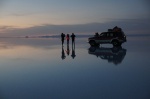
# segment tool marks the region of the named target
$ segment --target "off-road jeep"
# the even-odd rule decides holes
[[[108,32],[103,32],[99,35],[98,33],[93,37],[88,38],[88,43],[92,46],[99,46],[101,44],[113,44],[113,46],[121,46],[122,44],[122,43],[126,42],[126,36],[122,30],[118,31],[114,31],[113,29],[109,29]]]

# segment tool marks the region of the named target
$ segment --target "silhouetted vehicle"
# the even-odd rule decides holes
[[[99,47],[91,46],[89,49],[89,54],[96,55],[96,56],[102,58],[100,59],[108,60],[108,62],[111,62],[115,64],[116,65],[122,62],[126,54],[126,49],[124,49],[121,47],[115,47],[109,48]]]
[[[108,29],[108,32],[103,32],[99,35],[96,35],[93,37],[88,38],[88,43],[92,46],[99,46],[101,44],[113,44],[113,46],[121,46],[122,44],[122,43],[126,42],[126,36],[122,30],[121,28],[116,27],[113,29]]]

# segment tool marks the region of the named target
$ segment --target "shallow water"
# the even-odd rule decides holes
[[[76,47],[72,46],[71,41],[68,47],[65,41],[64,47],[62,48],[60,39],[56,38],[6,38],[1,38],[0,41],[0,99],[150,99],[150,37],[128,37],[127,39],[128,41],[119,48],[115,48],[111,45],[102,45],[99,47],[92,47],[86,42],[88,38],[77,38],[75,46]]]

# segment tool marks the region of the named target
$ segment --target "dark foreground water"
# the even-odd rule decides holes
[[[56,38],[46,38],[48,39],[30,38],[27,39],[23,38],[1,38],[0,41],[0,99],[150,99],[150,37],[128,37],[127,39],[128,41],[119,48],[113,48],[112,45],[103,45],[100,47],[92,47],[86,42],[88,38],[78,38],[76,41],[75,47],[70,44],[68,47],[65,42],[64,48],[63,46],[62,48],[60,39]]]

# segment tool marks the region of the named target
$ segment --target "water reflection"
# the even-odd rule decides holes
[[[66,52],[69,57],[70,52],[69,43],[67,44],[67,48]]]
[[[74,59],[76,57],[75,50],[75,42],[73,42],[72,45],[72,53],[71,57]]]
[[[120,64],[120,62],[121,64],[126,54],[126,52],[127,50],[121,47],[114,47],[110,48],[100,47],[95,47],[93,46],[89,48],[89,54],[93,55],[97,55],[95,56],[99,57],[104,60],[108,60],[109,63],[114,63],[116,65]]]
[[[65,53],[65,51],[68,57],[70,54],[70,48],[68,43],[67,46],[66,50],[64,50],[64,46],[62,46],[62,54],[61,57],[63,61],[66,57]],[[72,59],[75,59],[76,55],[75,50],[75,43],[72,43],[72,51],[71,55]]]
[[[130,43],[125,43],[125,49],[122,48],[113,48],[106,45],[108,48],[100,47],[91,47],[84,41],[87,39],[77,39],[75,46],[70,43],[69,48],[70,52],[69,57],[66,52],[67,48],[67,43],[62,48],[60,39],[48,39],[50,38],[42,39],[29,39],[0,39],[0,99],[4,97],[4,99],[44,99],[59,99],[62,97],[66,99],[88,99],[89,97],[92,99],[111,99],[109,98],[118,99],[128,99],[132,98],[137,99],[150,99],[146,97],[148,97],[150,92],[150,81],[149,77],[150,73],[150,52],[149,54],[150,45],[144,41],[139,39],[135,40],[130,40]],[[113,64],[119,64],[119,68],[109,67],[115,65]],[[128,54],[125,53],[127,48],[128,49]],[[88,49],[89,49],[89,54],[87,54]]]
[[[63,61],[65,58],[66,58],[64,50],[64,47],[62,45],[62,56],[61,57]]]

